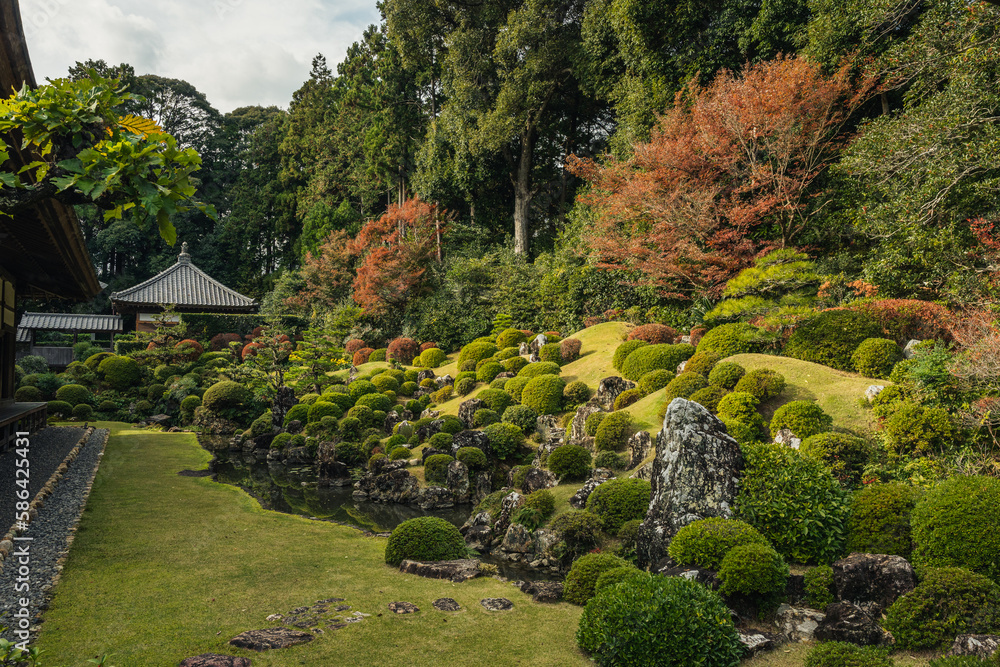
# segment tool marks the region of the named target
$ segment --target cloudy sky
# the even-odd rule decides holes
[[[360,38],[365,27],[380,20],[375,0],[20,0],[21,13],[36,80],[65,76],[69,67],[77,61],[103,59],[110,64],[126,62],[134,66],[137,74],[153,74],[187,80],[206,95],[211,103],[222,112],[252,104],[288,106],[292,94],[308,77],[312,56],[322,52],[332,67],[341,60],[349,45]]]

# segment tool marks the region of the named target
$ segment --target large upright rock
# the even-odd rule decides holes
[[[571,422],[569,431],[567,444],[571,444],[585,447],[593,452],[594,449],[594,438],[586,435],[585,428],[586,419],[592,414],[603,411],[602,405],[596,398],[592,398],[578,408]]]
[[[902,557],[895,555],[854,553],[833,563],[833,577],[838,599],[856,605],[877,618],[883,613],[900,597],[913,590],[916,584],[916,578],[910,563]]]
[[[611,376],[600,380],[595,397],[596,402],[606,411],[612,411],[615,399],[623,392],[636,387],[635,383],[618,376]]]
[[[728,435],[723,424],[700,404],[676,397],[669,405],[656,441],[656,457],[653,462],[651,502],[645,519],[639,529],[636,548],[639,566],[657,569],[666,558],[669,542],[680,528],[699,519],[711,517],[732,518],[732,505],[738,493],[738,480],[743,468],[743,456],[737,442]]]
[[[465,424],[466,428],[472,429],[475,412],[488,406],[482,399],[473,398],[465,401],[460,404],[458,412],[458,417]]]

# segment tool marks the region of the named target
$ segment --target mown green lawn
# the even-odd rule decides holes
[[[581,609],[570,604],[540,605],[509,584],[487,577],[459,584],[404,575],[383,563],[384,539],[366,537],[354,529],[263,510],[244,491],[203,478],[179,477],[178,471],[204,469],[210,458],[191,434],[168,434],[137,430],[122,424],[100,424],[112,427],[112,436],[38,641],[47,665],[86,665],[86,659],[108,653],[108,665],[126,666],[177,665],[184,657],[209,652],[249,656],[255,665],[579,665],[588,663],[576,648],[574,636]],[[244,631],[272,626],[264,617],[331,597],[342,597],[355,610],[373,614],[369,619],[323,635],[305,646],[257,654],[227,646],[228,639]],[[508,597],[516,606],[511,612],[487,613],[478,603],[485,597]],[[389,614],[387,604],[399,600],[416,603],[421,611],[408,617]],[[438,612],[430,603],[440,597],[454,597],[464,609],[457,613]]]

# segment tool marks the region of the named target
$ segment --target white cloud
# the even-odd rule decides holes
[[[374,0],[75,0],[20,0],[21,13],[36,79],[62,77],[75,62],[102,58],[110,64],[128,62],[140,74],[150,73],[188,81],[205,94],[214,106],[224,113],[241,106],[259,104],[287,107],[293,93],[308,77],[312,56],[322,52],[332,66],[342,58],[350,44],[360,39],[365,26],[380,21]]]

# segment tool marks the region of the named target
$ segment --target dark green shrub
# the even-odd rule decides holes
[[[761,437],[762,429],[761,425],[750,425],[737,420],[725,417],[719,416],[726,428],[727,433],[740,445],[742,446],[758,442],[762,439]]]
[[[339,419],[343,416],[343,412],[340,407],[332,403],[321,400],[319,400],[308,407],[308,422],[312,423],[320,421],[325,417],[331,417],[335,419]],[[357,409],[352,407],[348,412],[349,417],[358,415],[350,412]],[[369,414],[371,409],[368,409]]]
[[[460,352],[458,359],[459,367],[465,362],[471,362],[476,363],[484,359],[488,359],[494,355],[498,350],[497,346],[488,342],[473,342],[463,347]]]
[[[613,367],[620,372],[627,357],[633,352],[638,349],[649,345],[649,343],[643,340],[636,339],[627,341],[617,347],[613,355]]]
[[[466,429],[465,424],[454,415],[445,415],[441,418],[443,422],[441,428],[441,432],[453,435],[458,433]]]
[[[100,352],[92,355],[83,362],[91,371],[98,371],[100,363],[106,359],[115,356],[112,352]],[[17,362],[23,368],[26,373],[42,373],[47,372],[48,366],[44,359],[40,357],[35,357],[43,363],[41,369],[31,369],[26,363],[27,356]]]
[[[360,396],[356,401],[355,406],[362,406],[370,408],[373,411],[380,411],[387,412],[393,409],[394,403],[387,395],[380,393],[373,393]]]
[[[447,361],[447,356],[445,352],[437,348],[429,348],[416,357],[413,361],[414,366],[429,368],[433,369],[445,364]]]
[[[896,363],[903,359],[902,351],[894,341],[882,338],[867,338],[856,349],[852,355],[852,365],[857,372],[867,377],[885,379],[889,377]]]
[[[628,455],[623,455],[609,451],[605,451],[598,454],[594,461],[594,467],[609,469],[616,471],[622,471],[627,469],[630,459]]]
[[[307,445],[306,438],[300,434],[296,434],[291,437],[288,442],[288,447],[303,447]]]
[[[828,565],[821,565],[808,569],[804,576],[804,584],[807,604],[814,609],[822,610],[835,601],[835,588],[832,568]],[[874,553],[886,553],[884,552],[870,552]]]
[[[424,461],[425,471],[425,479],[430,484],[438,484],[443,485],[446,483],[448,466],[455,460],[452,456],[445,454],[435,454],[430,456]]]
[[[351,467],[355,467],[363,465],[365,459],[366,453],[361,444],[354,442],[341,442],[336,445],[335,450],[335,459]]]
[[[360,420],[355,417],[346,417],[339,421],[339,431],[343,439],[352,441],[360,439],[362,434],[363,426]]]
[[[630,406],[642,399],[644,395],[640,389],[636,388],[632,388],[621,392],[615,399],[613,406],[613,410],[618,411]]]
[[[525,435],[528,435],[534,431],[536,427],[538,415],[532,408],[525,405],[511,405],[504,410],[502,417],[502,422],[512,424],[520,428]]]
[[[609,480],[598,486],[588,497],[586,505],[587,509],[601,517],[605,531],[615,534],[626,521],[644,518],[649,507],[651,492],[651,485],[648,481],[634,478],[620,478]]]
[[[631,565],[629,566],[619,567],[604,571],[598,578],[595,583],[594,590],[595,595],[605,589],[623,583],[634,583],[644,581],[650,579],[652,575],[648,572],[642,571]]]
[[[388,460],[388,457],[383,453],[376,453],[371,456],[368,461],[368,468],[370,471],[377,472],[380,465],[382,461]]]
[[[379,389],[370,381],[361,379],[357,379],[348,385],[348,396],[356,402],[361,396],[368,394],[379,393]]]
[[[549,470],[559,478],[569,480],[586,478],[590,471],[592,459],[591,453],[586,448],[576,445],[563,445],[554,449],[549,455],[546,463]]]
[[[838,483],[822,464],[782,445],[768,443],[743,446],[746,463],[736,504],[739,518],[754,526],[769,540],[779,553],[795,562],[830,563],[842,554],[846,535],[849,506],[847,496]]]
[[[203,406],[214,413],[223,414],[227,411],[244,409],[252,400],[252,395],[244,386],[232,381],[224,380],[209,387],[202,398]]]
[[[326,391],[322,396],[310,401],[306,400],[310,395],[307,395],[300,398],[300,402],[310,404],[314,403],[320,400],[336,405],[344,412],[350,409],[360,397],[352,398],[349,394],[333,391]]]
[[[512,401],[511,397],[506,391],[487,388],[478,393],[476,397],[484,402],[488,408],[499,414],[503,414],[504,410],[510,405]]]
[[[379,392],[383,392],[390,391],[395,392],[400,389],[400,382],[394,377],[386,373],[382,373],[372,378],[371,381]]]
[[[868,459],[868,447],[863,439],[845,433],[825,432],[805,438],[800,445],[799,449],[802,454],[821,461],[827,466],[842,485],[850,487],[857,486],[861,481],[862,473]]]
[[[548,375],[553,375],[558,376],[560,372],[559,365],[553,362],[539,361],[540,362],[530,363],[525,366],[518,372],[518,376],[532,378]]]
[[[457,451],[456,456],[457,460],[463,463],[471,470],[480,470],[485,468],[487,464],[487,458],[481,449],[477,447],[462,447]]]
[[[485,383],[490,383],[497,375],[503,371],[503,367],[498,363],[491,361],[486,361],[476,372],[476,380]]]
[[[361,405],[357,405],[348,410],[346,417],[358,419],[363,427],[372,427],[378,425],[374,415],[374,411],[366,406]],[[316,406],[321,404],[317,402],[311,409],[311,414]],[[335,417],[335,415],[329,415]]]
[[[394,529],[387,543],[385,553],[385,562],[390,565],[397,566],[405,559],[428,561],[450,560],[464,557],[466,550],[464,540],[457,527],[443,519],[436,517],[417,517],[403,522]]]
[[[504,390],[511,398],[514,401],[520,402],[522,394],[524,388],[532,378],[522,376],[518,376],[508,380],[508,381],[505,385]]]
[[[540,348],[539,355],[540,360],[544,362],[553,362],[561,365],[563,361],[560,344],[558,343],[548,343]]]
[[[496,346],[501,349],[519,346],[522,342],[527,342],[527,338],[521,330],[513,328],[509,328],[502,331],[496,338]]]
[[[380,348],[372,351],[369,356],[367,360],[369,362],[382,362],[386,361],[387,348]]]
[[[505,360],[502,364],[504,370],[509,372],[518,373],[529,364],[528,360],[520,356],[516,356]]]
[[[865,646],[860,646],[851,643],[834,641],[820,644],[812,648],[806,656],[804,667],[893,667],[894,663],[889,654],[889,649],[885,647]]]
[[[698,403],[714,414],[717,413],[718,405],[722,398],[728,394],[729,392],[721,387],[711,385],[696,391],[689,396],[689,400]]]
[[[721,387],[725,389],[732,390],[740,380],[746,373],[745,369],[741,366],[732,362],[722,362],[717,364],[712,369],[708,376],[708,380],[711,385]]]
[[[964,567],[997,581],[1000,577],[1000,485],[1000,479],[982,476],[956,476],[937,484],[916,504],[911,516],[913,544],[913,562],[919,565]]]
[[[662,369],[674,372],[679,364],[691,357],[695,350],[689,345],[681,345],[661,344],[641,347],[630,354],[623,363],[621,371],[623,377],[633,381],[638,381],[647,373],[654,370]]]
[[[167,388],[164,384],[152,384],[147,389],[146,398],[151,402],[155,403],[160,400]]]
[[[740,520],[717,517],[711,517],[695,521],[681,528],[673,538],[668,548],[669,557],[680,565],[691,565],[699,567],[718,570],[726,554],[736,546],[752,544],[769,545],[765,537],[752,526]]]
[[[601,533],[601,518],[588,511],[582,510],[570,510],[555,517],[549,526],[566,546],[567,554],[571,556],[587,552],[596,545]],[[573,445],[565,445],[562,447],[568,447]]]
[[[497,378],[490,382],[489,388],[503,390],[509,378]]]
[[[417,391],[418,387],[417,383],[412,381],[405,381],[400,386],[397,393],[401,396],[410,397]],[[465,393],[469,393],[475,385],[475,380],[473,379],[468,389]],[[456,391],[460,393],[458,386],[458,382],[456,380]]]
[[[391,449],[388,456],[389,460],[395,461],[396,460],[409,459],[411,455],[411,450],[404,446],[398,446]]]
[[[995,653],[991,658],[981,658],[977,656],[945,656],[935,659],[930,660],[927,667],[1000,667],[1000,653]]]
[[[114,401],[108,400],[103,400],[98,406],[98,410],[105,413],[111,413],[117,411],[118,407]],[[191,408],[190,411],[192,414],[195,408],[200,406],[200,399],[196,396],[190,396],[187,398],[192,398],[197,399],[198,403]],[[181,408],[183,412],[184,409],[184,402],[182,400]]]
[[[703,376],[693,372],[689,372],[685,371],[673,379],[666,387],[664,401],[668,403],[676,398],[687,398],[695,392],[708,386],[707,380]]]
[[[592,437],[596,436],[597,431],[601,423],[610,413],[602,412],[595,412],[589,415],[588,415],[585,421],[584,428],[586,435]]]
[[[138,414],[143,415],[148,415],[152,411],[154,406],[147,400],[143,400],[136,401],[135,406],[135,410]]]
[[[708,350],[704,350],[698,352],[689,359],[685,365],[684,372],[690,372],[697,373],[707,378],[717,363],[721,360],[722,356],[714,351]]]
[[[547,520],[554,512],[555,508],[555,498],[552,492],[546,489],[541,489],[528,494],[525,498],[524,507],[535,510],[543,520]]]
[[[81,403],[74,406],[72,413],[73,417],[81,421],[90,421],[93,417],[93,410],[92,406],[86,403]]]
[[[615,568],[628,567],[629,563],[621,558],[608,553],[589,553],[582,556],[573,563],[565,579],[563,598],[574,604],[585,605],[594,596],[594,588],[598,578],[602,573]]]
[[[892,554],[909,558],[911,551],[911,513],[921,494],[920,489],[900,483],[872,484],[855,493],[852,499],[847,548],[850,552]]]
[[[603,419],[597,429],[595,436],[595,446],[597,451],[621,451],[625,448],[632,433],[632,416],[626,412],[613,412]]]
[[[284,420],[284,425],[286,425],[292,421],[299,421],[303,423],[308,422],[308,417],[310,406],[303,403],[298,403],[290,408],[286,414]]]
[[[264,435],[273,431],[272,415],[269,411],[257,418],[252,422],[249,430],[251,436],[256,437]]]
[[[15,391],[14,400],[18,402],[41,402],[43,398],[42,392],[37,387],[31,386],[22,386]]]
[[[453,438],[452,434],[444,432],[440,432],[433,435],[428,439],[427,443],[429,447],[445,451],[450,451]]]
[[[627,560],[634,562],[636,558],[636,544],[639,528],[642,522],[638,518],[625,522],[618,531],[617,537],[620,543],[616,553]]]
[[[535,411],[539,415],[555,414],[560,412],[563,398],[563,394],[566,384],[563,379],[555,375],[546,374],[533,377],[523,389],[521,396],[521,403]]]
[[[466,377],[456,381],[454,385],[454,392],[461,396],[465,396],[472,392],[475,388],[477,383],[475,379]],[[408,395],[412,395],[412,393]]]
[[[745,392],[754,396],[760,401],[766,401],[780,394],[785,386],[785,379],[781,374],[769,369],[756,369],[745,374],[737,383],[734,388],[734,392]]]
[[[105,382],[115,390],[123,391],[139,384],[142,376],[138,363],[132,358],[112,355],[102,360],[97,369]]]
[[[902,386],[896,385],[889,385],[876,395],[871,402],[873,413],[878,417],[885,418],[892,414],[896,407],[896,403],[906,400],[908,398],[906,392]]]
[[[735,547],[729,551],[723,559],[718,574],[721,584],[719,591],[727,595],[739,594],[748,596],[757,601],[763,608],[776,608],[786,589],[789,569],[782,557],[769,545],[759,544],[744,544]]]
[[[285,432],[276,435],[270,444],[270,448],[280,450],[286,448],[292,437],[292,434]]]
[[[815,403],[811,401],[792,401],[781,406],[775,411],[770,425],[771,435],[775,436],[781,430],[786,428],[802,439],[827,431],[832,427],[833,420]]]
[[[748,323],[732,323],[718,326],[706,332],[699,342],[697,352],[714,352],[723,358],[738,354],[758,351],[760,347],[757,341],[760,335],[757,329]]]
[[[566,385],[563,395],[566,405],[576,405],[584,403],[591,397],[591,390],[583,381],[575,381]]]
[[[93,400],[93,395],[89,389],[79,384],[67,384],[58,388],[55,393],[56,399],[67,402],[74,406],[84,403],[90,404]],[[165,386],[160,392],[161,397]]]
[[[830,310],[821,313],[815,317],[799,325],[791,335],[784,349],[784,355],[806,361],[818,363],[845,371],[853,371],[852,355],[864,339],[878,337],[881,333],[881,329],[869,315],[857,311],[839,310]]]
[[[656,665],[660,667],[736,667],[745,652],[728,610],[717,594],[699,583],[679,577],[652,576],[647,579],[638,577],[605,588],[588,603],[581,617],[576,639],[580,648],[589,653],[592,660],[601,666],[636,665]]]
[[[473,418],[473,428],[481,428],[500,421],[500,416],[495,411],[486,408],[475,411]]]
[[[488,426],[483,430],[489,441],[494,454],[499,460],[504,460],[518,449],[524,443],[524,435],[521,429],[513,424],[505,423],[496,423]]]
[[[196,395],[189,395],[182,400],[180,404],[180,411],[182,419],[186,422],[192,421],[196,409],[202,405],[202,399]],[[105,406],[106,401],[102,403],[99,407],[102,411],[106,411]],[[111,411],[115,410],[114,404],[112,403]]]
[[[954,448],[954,429],[949,414],[941,407],[926,407],[905,400],[894,404],[892,412],[886,421],[884,431],[887,445],[902,455],[924,455],[946,453]]]
[[[989,578],[960,567],[925,568],[921,580],[914,590],[897,599],[886,612],[884,627],[891,632],[899,647],[911,649],[943,648],[951,644],[958,634],[995,634],[1000,632],[1000,587]]]
[[[447,401],[451,398],[453,391],[453,385],[447,385],[447,384],[431,394],[432,401],[437,404],[443,403]]]
[[[402,435],[397,433],[391,436],[386,440],[385,447],[388,452],[395,448],[406,443],[406,438]]]
[[[674,373],[665,369],[658,369],[649,372],[642,376],[638,383],[638,388],[644,396],[652,393],[667,386],[675,377]]]

